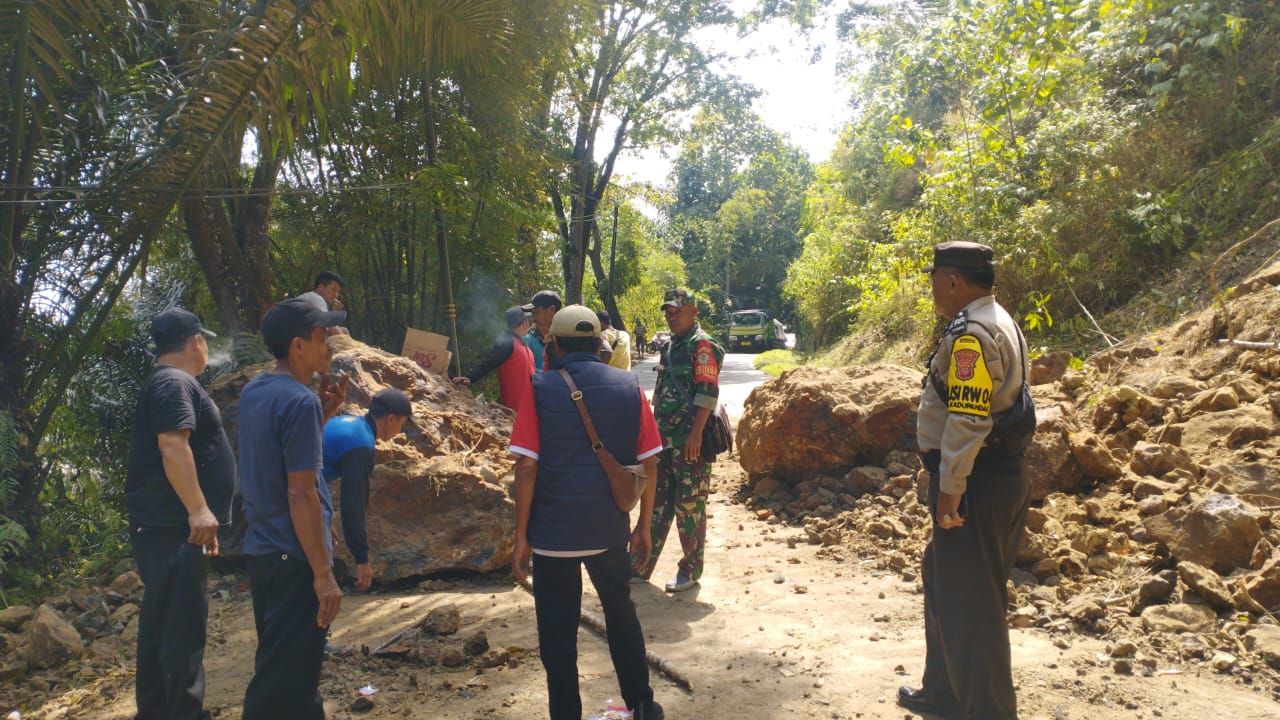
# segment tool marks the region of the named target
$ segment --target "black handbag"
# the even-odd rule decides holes
[[[701,459],[707,462],[713,462],[718,454],[732,453],[733,445],[733,438],[726,412],[723,405],[718,405],[716,410],[708,418],[702,433]]]

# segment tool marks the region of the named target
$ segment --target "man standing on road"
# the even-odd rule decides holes
[[[536,293],[528,304],[521,306],[522,310],[532,314],[533,327],[524,335],[523,339],[533,354],[536,372],[543,372],[549,366],[545,356],[544,338],[548,333],[554,317],[562,306],[561,298],[555,291],[543,290]],[[600,356],[607,364],[613,349],[607,342],[601,341]]]
[[[638,320],[634,326],[634,346],[639,357],[642,358],[646,356],[646,348],[647,328],[642,321]]]
[[[551,720],[579,720],[582,716],[577,667],[577,637],[582,595],[581,566],[585,566],[604,610],[610,652],[623,699],[636,720],[661,720],[664,714],[650,687],[643,632],[630,596],[628,544],[641,560],[649,554],[648,528],[655,498],[652,483],[642,495],[637,525],[629,529],[629,515],[615,506],[609,481],[592,444],[562,370],[573,379],[603,445],[623,464],[642,462],[649,477],[656,471],[654,457],[663,446],[655,422],[635,375],[606,366],[599,358],[600,329],[596,315],[583,305],[571,305],[557,313],[546,336],[550,370],[534,377],[530,394],[525,396],[512,430],[510,450],[518,456],[515,471],[516,527],[512,571],[523,582],[531,559],[541,661],[546,672]]]
[[[706,532],[706,503],[710,482],[710,464],[702,456],[702,431],[718,404],[719,391],[718,378],[725,351],[700,326],[697,320],[698,309],[693,294],[684,288],[665,292],[662,308],[672,336],[663,353],[653,396],[655,413],[663,441],[663,450],[658,459],[655,508],[651,530],[652,551],[647,559],[634,557],[632,582],[647,582],[652,573],[674,518],[683,552],[675,578],[664,586],[668,592],[680,592],[692,588],[702,575]]]
[[[323,435],[324,478],[328,484],[340,479],[342,528],[347,547],[356,563],[356,590],[368,590],[372,582],[366,515],[369,498],[369,480],[374,467],[376,440],[387,441],[400,434],[406,422],[412,424],[412,408],[408,397],[397,388],[385,388],[374,395],[367,413],[363,416],[344,415],[332,418],[325,425]]]
[[[154,317],[151,330],[157,356],[155,370],[146,380],[139,395],[130,440],[125,491],[134,556],[145,587],[138,625],[136,687],[137,719],[194,720],[210,717],[203,709],[205,686],[203,659],[207,628],[206,555],[218,555],[218,526],[229,524],[236,460],[224,431],[219,409],[196,379],[208,363],[207,332],[194,314],[175,307]]]
[[[631,339],[627,331],[612,327],[610,315],[604,311],[599,311],[597,315],[601,326],[602,340],[613,349],[606,362],[611,366],[623,370],[629,371],[632,365],[631,348]]]
[[[522,338],[532,353],[536,372],[542,372],[544,368],[544,338],[549,331],[552,320],[557,311],[563,306],[560,296],[555,292],[550,290],[542,290],[535,293],[530,302],[520,307],[531,314],[533,325]]]
[[[1006,585],[1025,526],[1029,504],[1029,484],[1023,472],[1022,453],[1034,430],[1034,410],[1024,386],[1028,371],[1025,344],[1017,324],[992,296],[995,274],[992,248],[971,242],[947,242],[934,248],[934,261],[923,270],[930,274],[935,310],[949,322],[931,359],[918,411],[917,441],[930,479],[928,503],[934,520],[933,534],[923,556],[926,656],[921,688],[900,687],[897,702],[910,711],[968,720],[1014,720],[1017,716],[1006,615]]]
[[[327,328],[341,324],[345,312],[325,312],[300,297],[279,302],[262,319],[261,330],[266,346],[278,363],[275,368],[252,379],[242,390],[239,406],[239,472],[248,528],[244,543],[258,639],[253,675],[245,693],[243,720],[321,720],[326,717],[318,685],[327,629],[338,613],[342,595],[332,572],[331,501],[323,476],[322,436],[324,419],[331,417],[346,395],[347,377],[330,384],[331,356]],[[319,397],[308,388],[316,374],[321,374]]]
[[[535,371],[535,361],[529,346],[523,339],[530,329],[531,318],[520,305],[506,309],[505,318],[508,329],[482,357],[469,375],[454,378],[455,383],[470,385],[481,380],[496,369],[498,373],[500,402],[513,410],[517,410],[524,395],[529,391],[531,378]]]

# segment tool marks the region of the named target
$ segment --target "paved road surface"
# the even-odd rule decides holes
[[[726,353],[720,375],[720,398],[725,407],[735,428],[742,413],[745,399],[753,389],[771,377],[767,374],[757,370],[752,366],[753,354],[737,353]],[[633,368],[647,394],[652,394],[656,378],[657,356],[650,354],[642,362],[633,364]]]

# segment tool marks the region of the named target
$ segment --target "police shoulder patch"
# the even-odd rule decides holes
[[[984,359],[981,344],[974,335],[961,335],[953,343],[947,384],[948,390],[947,401],[948,411],[985,417],[990,414],[993,384]]]

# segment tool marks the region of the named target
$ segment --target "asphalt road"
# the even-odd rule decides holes
[[[719,377],[720,398],[735,427],[742,413],[744,401],[752,390],[770,378],[767,374],[755,369],[752,364],[755,355],[742,353],[726,353]],[[642,362],[633,364],[633,368],[647,394],[651,395],[655,384],[658,358],[650,353]]]

